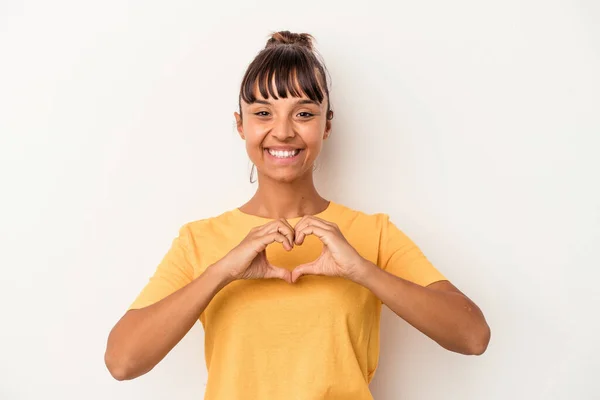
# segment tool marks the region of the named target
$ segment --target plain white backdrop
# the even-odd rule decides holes
[[[0,1],[0,310],[0,398],[4,400],[53,398],[70,399],[202,399],[206,377],[202,329],[199,323],[151,373],[127,383],[113,380],[103,364],[107,333],[145,284],[183,223],[217,214],[244,203],[254,193],[246,150],[233,125],[242,74],[273,30],[313,33],[332,78],[331,99],[335,113],[333,136],[326,143],[315,175],[322,195],[366,212],[386,212],[422,249],[432,262],[483,309],[492,330],[492,341],[483,357],[469,357],[447,352],[383,307],[381,363],[371,386],[376,400],[407,399],[597,399],[598,337],[600,214],[600,5],[593,0],[413,1],[380,2],[310,1],[141,2]]]

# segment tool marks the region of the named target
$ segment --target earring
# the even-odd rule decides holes
[[[257,181],[255,180],[253,181],[252,179],[253,177],[255,166],[253,163],[252,165],[250,177],[250,183],[254,183]]]

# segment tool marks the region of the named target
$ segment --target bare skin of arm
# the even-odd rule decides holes
[[[316,235],[325,245],[321,256],[315,261],[298,266],[292,273],[293,282],[305,274],[341,276],[367,288],[397,315],[448,350],[467,355],[480,355],[485,352],[491,336],[490,329],[479,307],[447,280],[438,281],[424,287],[390,273],[363,257],[349,244],[336,224],[311,216],[305,216],[295,227],[297,231],[296,243],[301,244],[307,235]]]
[[[216,294],[228,284],[239,279],[282,279],[290,283],[291,278],[289,270],[271,265],[267,260],[265,250],[267,245],[274,242],[281,242],[287,250],[292,250],[293,228],[284,220],[275,220],[262,226],[253,228],[240,244],[233,249],[222,259],[206,268],[204,272],[188,284],[157,302],[144,308],[130,310],[118,321],[109,334],[105,356],[105,363],[111,374],[116,380],[130,380],[149,372],[163,359],[188,332]]]
[[[161,300],[147,307],[127,311],[110,332],[105,353],[105,362],[112,376],[118,380],[127,380],[136,378],[148,372],[157,365],[188,332],[215,295],[230,282],[230,278],[218,268],[218,263],[207,268],[205,272],[187,285]]]
[[[396,314],[413,326],[445,348],[451,351],[467,355],[480,355],[485,352],[491,336],[490,329],[481,311],[478,306],[448,281],[439,281],[425,287],[415,284],[384,271],[370,262],[368,272],[358,279],[359,283],[369,289]]]

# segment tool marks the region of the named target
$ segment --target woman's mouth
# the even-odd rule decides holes
[[[290,158],[295,156],[299,154],[300,150],[301,149],[285,150],[278,150],[266,149],[270,155],[271,155],[278,158]]]
[[[305,149],[288,149],[284,150],[265,148],[265,152],[267,156],[267,158],[274,162],[278,164],[290,164],[294,162],[299,159],[299,154]]]

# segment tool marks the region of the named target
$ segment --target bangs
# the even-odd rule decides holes
[[[256,58],[249,67],[242,82],[241,97],[246,103],[252,103],[256,101],[257,90],[266,99],[271,97],[275,99],[282,98],[287,98],[288,94],[294,97],[301,97],[305,96],[318,103],[322,103],[328,93],[324,79],[325,74],[321,65],[315,61],[314,55],[307,49],[290,48],[289,46],[280,46],[263,50]]]

